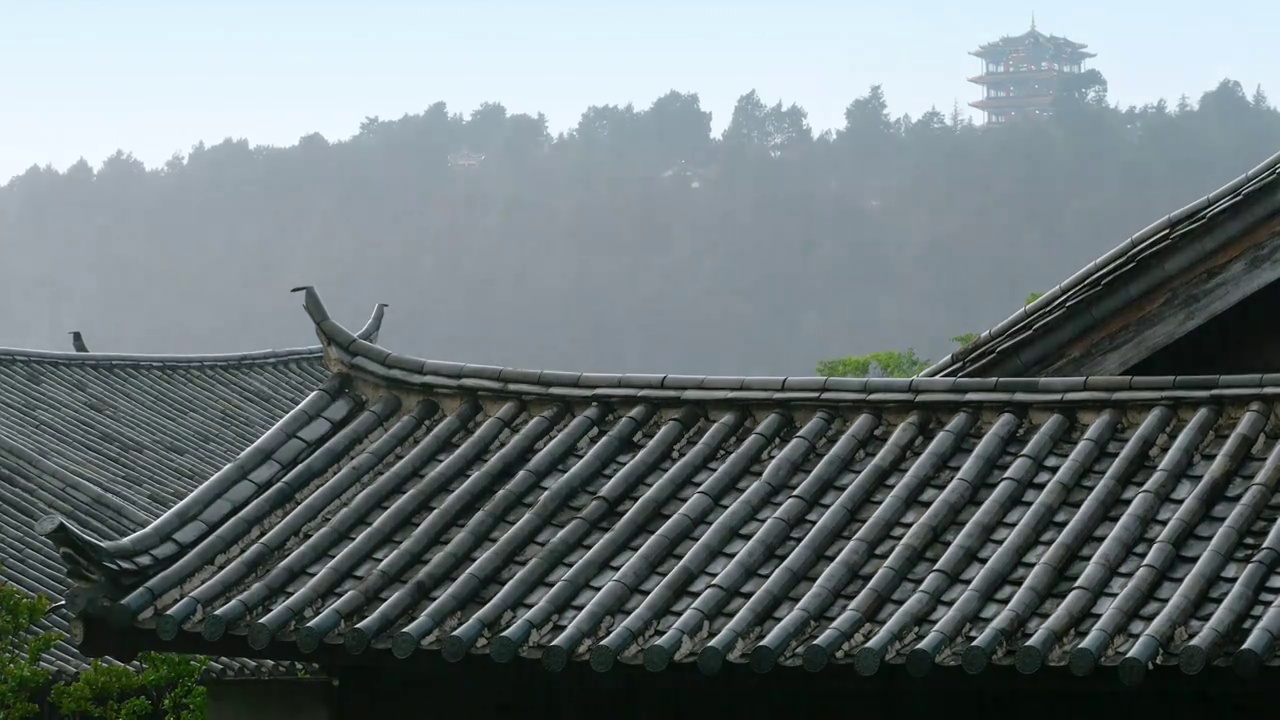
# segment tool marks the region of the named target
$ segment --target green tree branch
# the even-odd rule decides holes
[[[143,653],[139,658],[141,670],[95,660],[72,680],[55,682],[53,674],[41,666],[41,658],[61,639],[57,633],[41,630],[39,626],[51,606],[47,598],[30,595],[7,583],[0,582],[0,718],[7,720],[25,720],[41,716],[41,702],[46,699],[67,720],[198,720],[205,716],[206,690],[199,680],[207,659],[177,654]]]
[[[816,369],[817,375],[829,377],[912,377],[920,373],[930,365],[931,361],[919,357],[913,349],[902,351],[883,351],[860,356],[853,356],[824,360],[819,362]],[[961,348],[968,346],[980,336],[976,333],[965,333],[950,338],[951,342],[957,343]],[[1027,297],[1023,305],[1028,305],[1041,297],[1044,293],[1032,292]]]

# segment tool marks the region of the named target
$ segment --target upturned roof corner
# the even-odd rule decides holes
[[[357,344],[374,347],[378,339],[388,304],[377,302],[369,319],[361,329],[354,333],[335,321],[329,313],[315,287],[310,285],[293,287],[290,292],[295,293],[302,292],[304,296],[303,307],[315,326],[316,332],[327,357],[331,356],[333,347],[350,353]]]

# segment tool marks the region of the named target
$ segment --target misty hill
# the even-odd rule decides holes
[[[508,114],[500,104],[486,104],[464,118],[440,104],[396,120],[368,119],[354,137],[338,143],[311,134],[289,148],[255,147],[243,139],[203,144],[153,170],[121,151],[95,170],[83,161],[67,169],[33,168],[0,189],[0,232],[7,253],[0,269],[0,345],[69,349],[67,330],[82,329],[94,351],[213,352],[314,343],[309,325],[287,288],[314,283],[340,320],[357,326],[378,300],[392,304],[381,341],[400,350],[443,359],[585,370],[806,374],[823,358],[910,346],[933,358],[950,349],[949,336],[983,329],[1152,221],[1225,183],[1280,148],[1280,116],[1260,90],[1251,97],[1236,82],[1226,81],[1198,99],[1121,110],[1107,105],[1103,86],[1065,96],[1053,118],[982,130],[952,112],[893,118],[879,86],[850,104],[843,127],[819,133],[809,127],[803,108],[744,95],[723,137],[714,137],[697,95],[672,92],[647,107],[591,107],[573,131],[553,138],[543,117]]]

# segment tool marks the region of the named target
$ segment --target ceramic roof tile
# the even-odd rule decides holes
[[[77,591],[67,594],[70,610],[160,641],[232,642],[265,657],[438,653],[451,662],[476,653],[500,662],[536,660],[553,671],[578,661],[602,671],[621,661],[659,671],[673,663],[695,663],[706,673],[737,662],[765,671],[782,664],[817,670],[834,663],[868,675],[894,664],[920,675],[941,664],[977,672],[994,663],[1029,672],[1054,665],[1082,674],[1115,667],[1125,681],[1136,682],[1155,664],[1176,664],[1191,674],[1210,664],[1231,664],[1244,673],[1274,663],[1280,611],[1263,585],[1280,563],[1276,489],[1280,479],[1279,389],[1261,376],[1102,382],[1062,377],[973,386],[970,380],[861,383],[870,393],[780,395],[743,387],[826,387],[815,380],[720,378],[709,385],[616,376],[603,386],[646,391],[643,396],[565,397],[555,393],[578,377],[594,392],[605,376],[513,373],[478,388],[459,387],[470,366],[454,364],[450,381],[380,365],[357,343],[349,352],[327,341],[324,307],[310,290],[306,304],[321,332],[334,376],[317,379],[314,392],[180,504],[137,533],[98,533],[65,518],[47,517],[40,529],[60,550]],[[295,440],[307,448],[281,461],[279,451]],[[274,462],[264,484],[249,482],[261,465]],[[190,523],[216,506],[211,524]]]
[[[319,347],[283,351],[212,356],[168,356],[46,352],[0,348],[0,540],[0,578],[27,592],[60,599],[67,588],[62,566],[53,548],[34,533],[35,522],[52,511],[68,518],[92,538],[119,537],[146,527],[233,458],[328,376]],[[296,672],[292,663],[252,662],[221,658],[213,660],[210,671],[223,677]],[[88,662],[69,642],[61,642],[41,660],[46,668],[62,674],[76,673]],[[55,608],[41,628],[67,633],[70,614]]]

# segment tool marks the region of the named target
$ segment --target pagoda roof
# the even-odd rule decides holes
[[[29,594],[61,599],[68,587],[55,549],[34,532],[35,522],[53,511],[75,523],[88,537],[105,538],[136,532],[151,524],[201,484],[212,470],[232,460],[246,442],[266,431],[326,375],[320,346],[288,350],[220,355],[137,355],[46,351],[0,348],[0,579]],[[301,668],[295,664],[214,657],[205,670],[212,677],[296,676]],[[42,667],[65,678],[84,670],[89,662],[82,650],[65,638],[41,658]],[[73,637],[72,615],[56,604],[38,629]]]
[[[968,82],[980,85],[993,84],[1004,85],[1014,81],[1052,80],[1062,75],[1064,71],[1049,69],[1036,69],[1032,70],[1020,70],[1014,71],[985,73],[967,78]]]
[[[1073,41],[1067,38],[1043,33],[1033,26],[1027,32],[1014,36],[1003,36],[998,40],[980,45],[978,49],[969,54],[979,57],[1002,53],[1009,50],[1020,49],[1035,45],[1046,45],[1058,51],[1068,51],[1082,58],[1096,57],[1095,53],[1086,51],[1087,44]]]
[[[1052,106],[1055,99],[1053,95],[1046,93],[1039,95],[1024,95],[1001,97],[987,97],[968,103],[971,107],[982,109],[1017,109],[1027,107],[1045,107]]]
[[[270,658],[312,658],[319,662],[405,662],[421,654],[539,663],[553,671],[578,662],[603,672],[620,661],[659,671],[675,662],[715,673],[726,661],[755,667],[851,665],[861,675],[902,663],[915,675],[941,664],[976,672],[993,663],[1027,671],[1068,664],[1077,674],[1115,665],[1133,683],[1158,661],[1191,672],[1225,661],[1248,673],[1275,662],[1271,578],[1280,562],[1280,523],[1271,511],[1280,477],[1280,375],[1209,377],[947,378],[875,379],[601,374],[528,370],[435,361],[395,354],[332,320],[314,288],[301,288],[330,372],[306,397],[183,500],[137,532],[98,538],[74,518],[51,514],[38,528],[57,548],[73,583],[66,604],[100,638]]]

